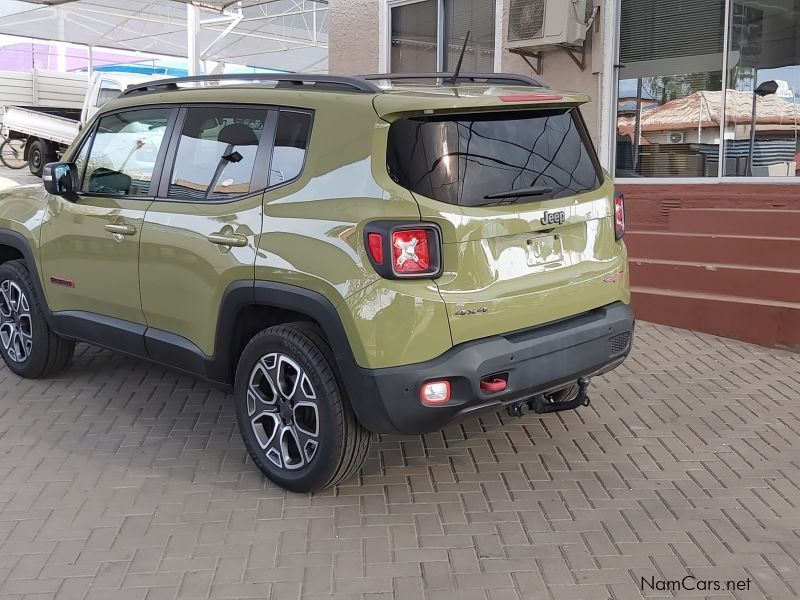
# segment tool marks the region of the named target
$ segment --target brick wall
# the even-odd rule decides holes
[[[712,183],[710,184],[672,184],[660,185],[638,184],[618,184],[617,188],[624,192],[626,199],[626,209],[629,227],[639,229],[667,229],[670,208],[731,208],[754,209],[793,209],[800,210],[800,184],[783,184]]]
[[[800,350],[800,186],[768,184],[618,185],[626,195],[627,241],[630,257],[633,307],[638,318],[770,346],[786,347]]]

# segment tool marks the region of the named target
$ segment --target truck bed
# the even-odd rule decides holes
[[[17,137],[21,135],[47,140],[58,146],[68,146],[78,134],[79,128],[80,110],[68,108],[6,106],[2,121],[3,130]]]
[[[69,108],[45,106],[24,106],[20,105],[13,108],[15,108],[47,114],[48,115],[62,117],[71,120],[77,121],[81,118],[81,108]]]

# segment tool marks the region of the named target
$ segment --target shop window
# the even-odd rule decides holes
[[[621,177],[693,178],[698,177],[796,176],[798,172],[800,105],[796,99],[800,89],[800,8],[795,0],[776,0],[768,3],[748,0],[676,0],[667,4],[658,0],[622,0],[620,19],[620,61],[617,115],[616,176]]]
[[[768,2],[744,2],[736,0],[732,4],[728,59],[728,86],[724,135],[724,175],[732,177],[783,177],[799,175],[800,149],[798,138],[800,131],[800,104],[797,97],[800,92],[800,4],[792,0],[776,0]]]
[[[716,176],[719,162],[719,123],[722,95],[724,0],[678,0],[668,3],[657,0],[622,0],[621,9],[620,59],[621,63],[618,102],[618,121],[616,175],[622,177],[697,177]]]

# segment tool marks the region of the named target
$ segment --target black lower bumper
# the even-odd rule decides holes
[[[360,368],[359,382],[349,382],[348,390],[352,405],[361,423],[369,430],[381,433],[422,434],[440,430],[451,422],[467,415],[521,402],[539,394],[576,382],[580,378],[602,373],[617,367],[629,353],[633,339],[634,319],[630,307],[622,303],[616,303],[567,319],[531,329],[460,344],[434,360],[406,366],[372,370]],[[425,406],[420,399],[421,386],[426,382],[445,379],[450,382],[451,396],[445,405]],[[507,379],[507,389],[496,393],[488,393],[481,389],[480,380],[496,374],[503,374]]]

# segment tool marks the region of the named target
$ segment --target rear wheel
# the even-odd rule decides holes
[[[28,163],[24,156],[25,139],[10,139],[3,142],[0,146],[0,162],[7,167],[11,169],[20,169],[25,167]]]
[[[370,435],[358,422],[343,391],[338,384],[331,351],[318,329],[302,322],[268,328],[256,335],[243,351],[237,371],[235,396],[237,415],[240,431],[250,456],[262,472],[274,483],[293,492],[309,492],[329,487],[347,479],[358,471],[367,457]]]
[[[40,378],[64,369],[71,362],[76,344],[59,337],[51,331],[44,317],[30,274],[21,261],[11,261],[0,265],[0,355],[10,370],[21,377],[30,378]]]
[[[52,162],[55,158],[50,151],[49,144],[43,140],[37,139],[30,144],[28,155],[28,163],[30,172],[34,175],[41,177],[44,166],[47,162]]]

